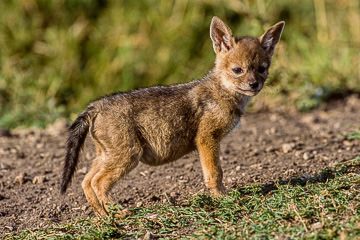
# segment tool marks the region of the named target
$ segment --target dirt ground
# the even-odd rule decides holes
[[[348,140],[343,135],[360,128],[360,95],[352,95],[342,99],[335,100],[310,113],[302,114],[284,109],[253,114],[248,114],[243,117],[241,126],[228,135],[222,142],[221,160],[224,171],[224,181],[227,189],[235,189],[251,183],[267,183],[283,178],[306,176],[312,176],[335,163],[351,159],[360,155],[360,139]],[[44,130],[33,129],[8,131],[0,130],[0,233],[15,232],[28,228],[44,228],[55,223],[64,223],[79,217],[84,218],[94,215],[85,198],[81,188],[81,182],[94,155],[92,144],[88,140],[72,184],[65,195],[59,195],[59,185],[65,151],[66,127],[64,121],[59,121]],[[157,167],[151,167],[141,164],[115,186],[112,197],[125,207],[144,206],[166,202],[166,195],[181,200],[190,195],[205,191],[200,164],[197,153],[192,153],[175,162]]]

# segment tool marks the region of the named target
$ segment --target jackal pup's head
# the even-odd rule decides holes
[[[262,88],[267,77],[269,68],[271,63],[271,59],[275,48],[280,39],[285,23],[286,22],[282,21],[269,28],[263,35],[258,38],[246,37],[234,38],[230,29],[224,22],[217,17],[213,17],[210,28],[210,35],[216,55],[215,71],[216,75],[220,77],[221,84],[226,88],[231,91],[237,92],[245,95],[252,96],[256,95]]]

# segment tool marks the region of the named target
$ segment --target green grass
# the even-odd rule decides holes
[[[280,43],[277,48],[270,74],[265,88],[255,100],[268,105],[287,104],[295,106],[300,110],[309,110],[337,94],[360,91],[360,29],[360,5],[358,0],[315,0],[293,1],[281,0],[264,1],[212,0],[194,1],[188,0],[174,1],[140,0],[136,1],[114,0],[31,0],[25,1],[8,0],[0,2],[0,80],[0,127],[31,126],[44,126],[60,117],[73,119],[89,102],[103,95],[118,91],[125,91],[135,88],[186,82],[202,77],[212,66],[215,58],[209,36],[209,26],[212,16],[216,15],[223,19],[233,30],[234,34],[240,36],[244,35],[259,36],[268,27],[281,20],[286,20],[285,29]]]
[[[345,137],[350,140],[356,139],[360,139],[360,127],[359,129],[350,133],[345,134]]]
[[[251,185],[233,191],[227,196],[216,199],[212,198],[205,194],[200,194],[181,202],[177,202],[168,196],[168,204],[163,204],[148,208],[131,208],[132,215],[122,220],[117,220],[112,216],[101,220],[95,219],[78,220],[67,224],[62,224],[46,229],[25,230],[17,235],[12,234],[3,236],[7,239],[105,239],[118,238],[133,239],[144,236],[148,231],[155,237],[163,239],[181,238],[188,239],[271,239],[275,238],[306,239],[353,239],[360,238],[360,156],[355,159],[335,166],[313,177],[301,177],[278,181],[274,183],[264,185],[260,184]],[[121,206],[115,205],[112,214]]]

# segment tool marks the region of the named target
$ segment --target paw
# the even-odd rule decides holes
[[[227,194],[226,188],[222,185],[216,188],[210,189],[210,193],[212,197],[218,197],[223,196]]]
[[[118,219],[122,219],[126,218],[126,217],[131,215],[133,213],[128,209],[126,208],[122,210],[118,210],[116,214],[113,216]]]

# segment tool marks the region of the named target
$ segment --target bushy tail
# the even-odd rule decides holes
[[[89,130],[91,114],[91,108],[87,108],[83,113],[81,113],[69,128],[70,134],[67,140],[66,153],[63,172],[61,185],[60,190],[61,194],[64,194],[71,180],[76,168],[80,151],[85,141],[87,134]]]

